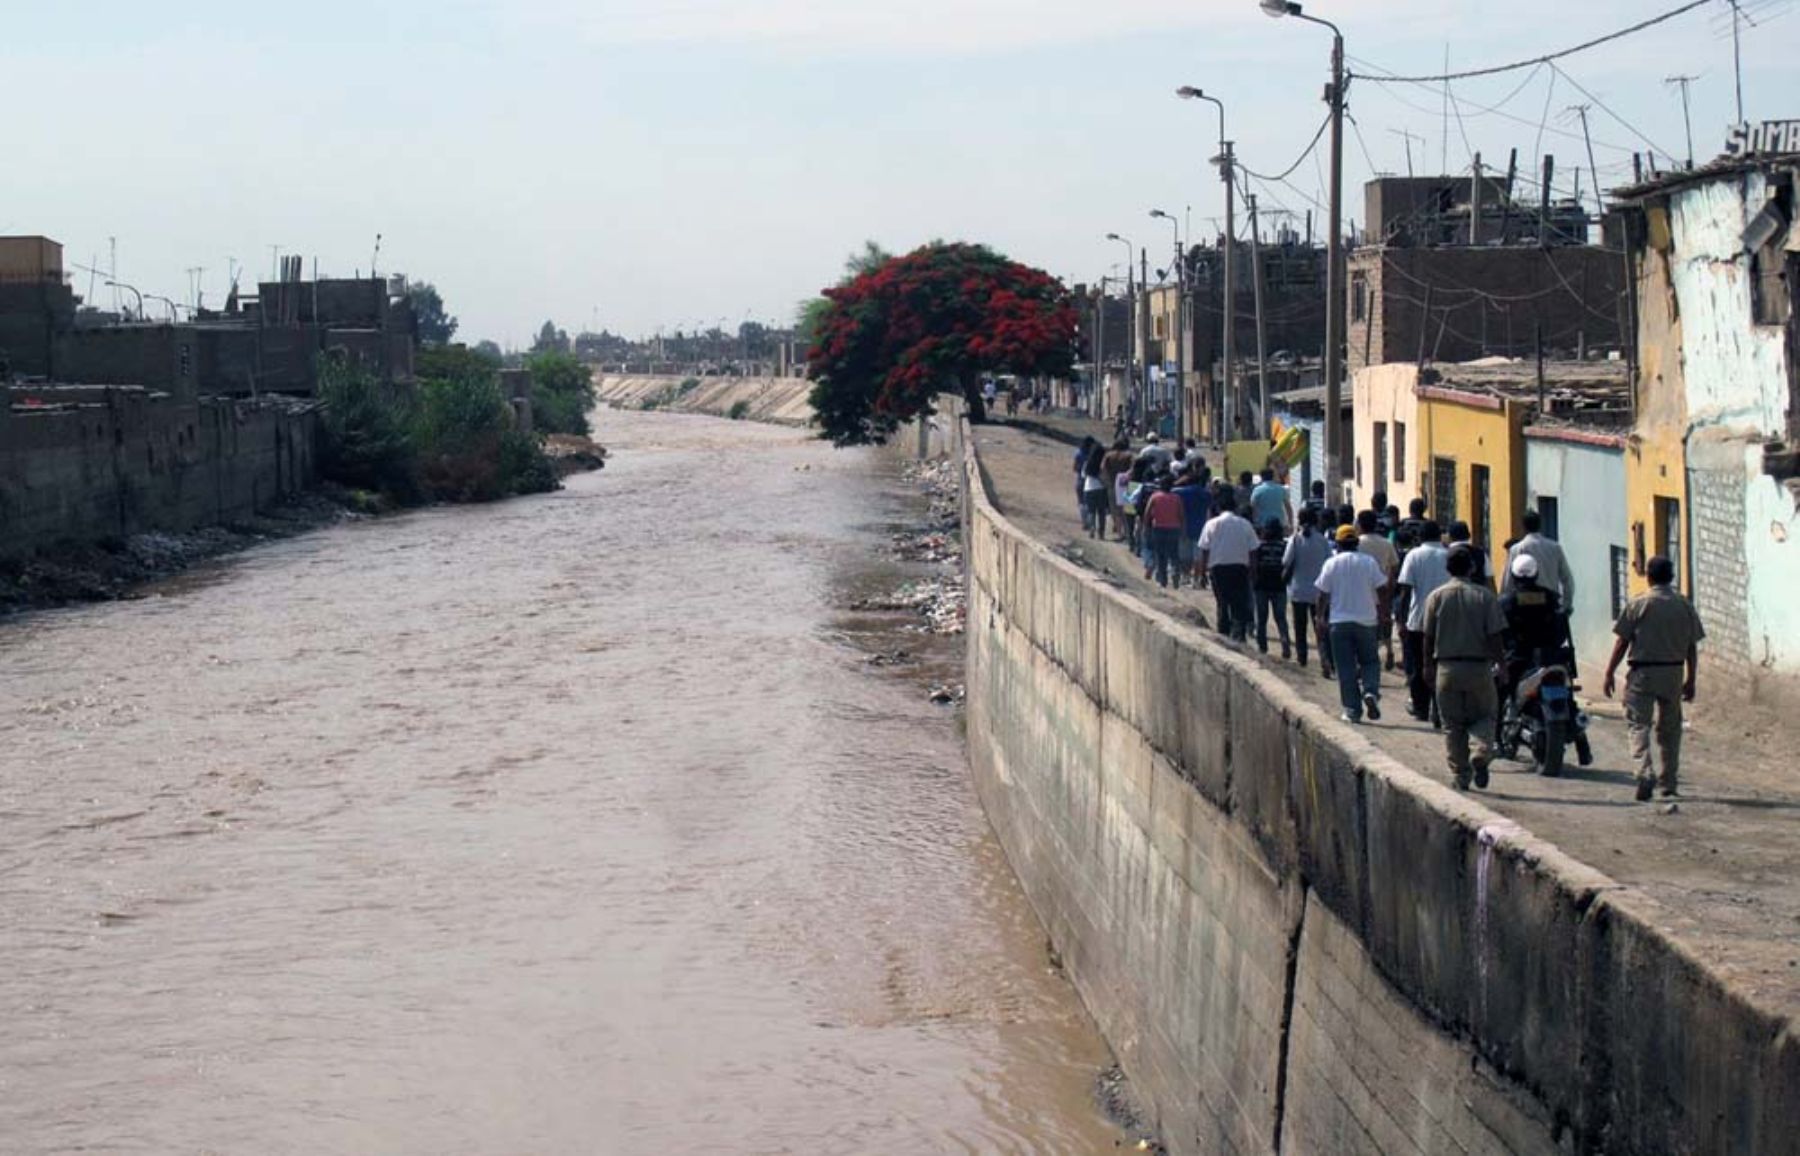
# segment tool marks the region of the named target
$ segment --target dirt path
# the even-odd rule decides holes
[[[1614,878],[1664,902],[1681,920],[1675,930],[1754,989],[1800,1007],[1800,771],[1780,741],[1786,727],[1752,708],[1708,695],[1708,672],[1702,667],[1700,701],[1691,710],[1683,761],[1683,795],[1675,812],[1635,802],[1623,721],[1616,703],[1583,701],[1594,717],[1595,765],[1585,769],[1570,767],[1561,779],[1542,779],[1518,763],[1497,762],[1490,791],[1473,793],[1482,802]],[[1164,592],[1147,580],[1121,544],[1089,541],[1076,518],[1068,445],[1017,429],[996,425],[977,428],[976,444],[998,508],[1024,530],[1074,561],[1111,576],[1141,600],[1179,619],[1210,621],[1213,601],[1207,591]],[[1448,779],[1440,735],[1405,715],[1403,683],[1397,670],[1384,676],[1384,720],[1364,727],[1367,737],[1422,774]],[[1302,694],[1333,715],[1339,710],[1334,682],[1278,658],[1264,661]],[[1587,659],[1588,689],[1597,691],[1602,659]]]

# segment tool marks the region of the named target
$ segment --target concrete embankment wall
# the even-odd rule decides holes
[[[774,378],[728,377],[685,378],[672,376],[604,376],[596,379],[596,391],[599,401],[623,408],[659,408],[729,417],[734,406],[741,402],[745,408],[740,415],[749,420],[801,426],[808,424],[814,415],[808,397],[812,383],[803,378],[784,377]]]
[[[315,483],[316,414],[281,404],[211,399],[187,402],[133,388],[0,389],[0,558],[18,558],[50,546],[93,542],[153,530],[177,531],[242,520]]]
[[[1658,1152],[1793,1152],[1800,1143],[1800,1056],[1788,1017],[1759,1005],[1751,982],[1722,975],[1674,932],[1674,914],[1391,758],[1211,637],[1159,613],[1027,537],[992,508],[974,454],[963,446],[968,573],[968,731],[975,778],[990,818],[1069,973],[1175,1153]]]

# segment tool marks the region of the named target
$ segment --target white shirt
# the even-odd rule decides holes
[[[1560,544],[1555,540],[1534,532],[1526,535],[1508,551],[1506,571],[1502,579],[1501,593],[1509,593],[1516,584],[1510,568],[1513,560],[1521,554],[1532,556],[1539,564],[1538,582],[1541,586],[1559,593],[1565,611],[1572,609],[1574,596],[1573,575]]]
[[[1147,460],[1152,461],[1154,470],[1159,471],[1170,467],[1173,460],[1173,453],[1159,443],[1152,443],[1142,448],[1136,456],[1136,460]]]
[[[1413,592],[1404,629],[1417,633],[1424,630],[1424,603],[1431,593],[1451,579],[1447,569],[1448,550],[1437,542],[1421,544],[1408,552],[1402,564],[1398,585],[1411,587]]]
[[[1211,567],[1241,565],[1248,566],[1253,553],[1259,544],[1258,536],[1250,522],[1234,513],[1216,515],[1205,524],[1198,542],[1198,549],[1208,554],[1207,565]]]
[[[1316,589],[1330,599],[1329,624],[1352,623],[1374,626],[1378,624],[1377,592],[1387,584],[1387,578],[1375,557],[1358,551],[1348,552],[1338,551],[1327,561],[1315,584]]]

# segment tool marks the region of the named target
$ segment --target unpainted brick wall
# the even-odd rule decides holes
[[[1689,555],[1693,568],[1691,591],[1708,636],[1701,646],[1709,664],[1721,664],[1729,670],[1747,672],[1752,663],[1747,616],[1748,590],[1744,544],[1745,522],[1745,480],[1741,471],[1689,468],[1688,489],[1691,505],[1689,525],[1693,540]]]

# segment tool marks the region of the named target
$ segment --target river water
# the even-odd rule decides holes
[[[919,506],[872,454],[832,451],[792,431],[675,414],[603,413],[613,464],[556,495],[337,527],[264,547],[126,602],[32,615],[0,626],[0,1152],[208,1153],[1075,1152],[1110,1150],[1121,1138],[1095,1108],[1092,1083],[1107,1054],[1062,976],[973,799],[951,709],[927,702],[922,681],[945,654],[914,638],[921,671],[871,670],[864,645],[881,629],[839,608],[910,573],[881,554],[890,530]]]

